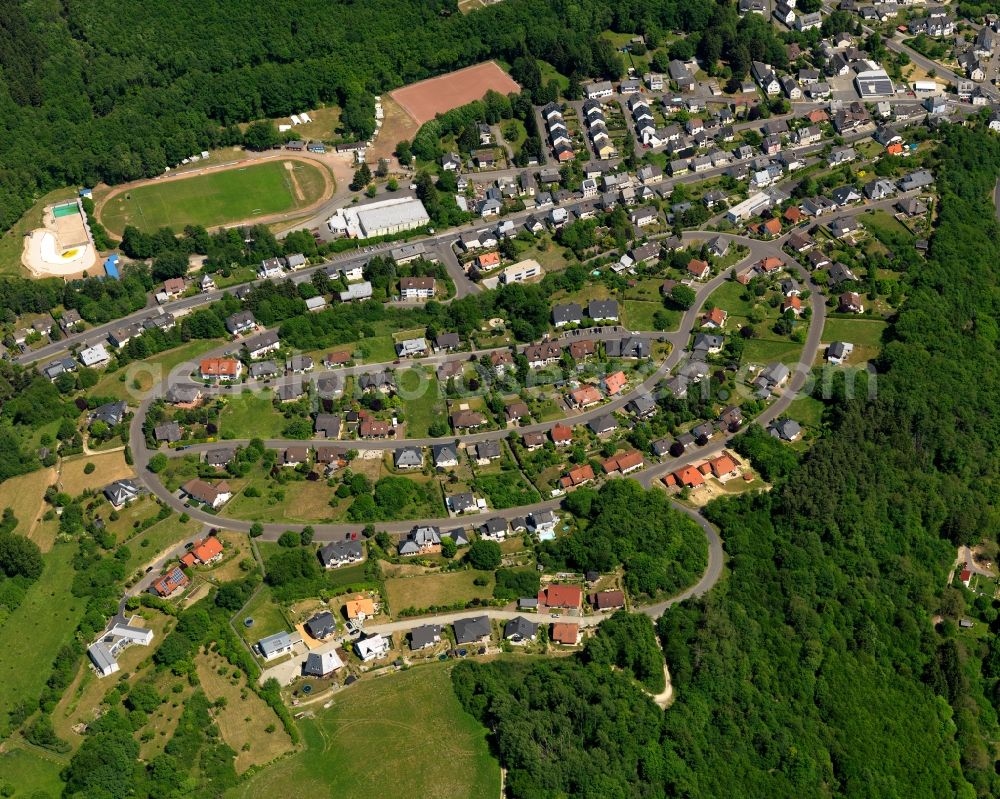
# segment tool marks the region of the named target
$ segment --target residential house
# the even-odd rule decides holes
[[[354,644],[354,649],[359,658],[364,662],[370,662],[387,656],[391,648],[391,640],[389,636],[377,635],[378,634],[359,639]]]
[[[487,465],[492,461],[501,458],[501,448],[499,440],[490,440],[477,443],[474,446],[476,464],[482,466]]]
[[[246,310],[232,314],[228,316],[225,323],[227,331],[231,334],[237,336],[243,335],[256,329],[257,325],[256,319],[251,311]]]
[[[165,574],[155,580],[150,587],[150,591],[161,597],[169,597],[181,590],[189,584],[190,580],[178,565],[168,569]]]
[[[576,585],[556,584],[550,584],[538,591],[538,603],[540,608],[571,609],[579,610],[582,606],[583,595],[580,587]]]
[[[864,306],[860,295],[855,292],[845,292],[838,297],[838,311],[845,313],[852,313],[859,314],[864,312]]]
[[[584,464],[579,466],[569,469],[566,475],[560,478],[560,486],[563,490],[570,491],[595,479],[595,475],[591,464]]]
[[[415,526],[400,544],[398,550],[400,556],[410,556],[439,551],[441,542],[440,529],[436,527],[424,525],[425,526]]]
[[[563,622],[552,623],[550,638],[553,643],[570,646],[574,646],[578,644],[580,640],[580,629],[578,624]],[[752,0],[756,3],[760,0]]]
[[[332,542],[321,547],[318,551],[319,560],[326,569],[338,568],[360,562],[363,558],[363,551],[361,541],[357,540],[356,536],[340,541]]]
[[[436,280],[432,277],[404,277],[400,279],[400,289],[402,300],[431,299],[435,294],[435,286]]]
[[[420,448],[416,447],[402,447],[394,451],[394,466],[398,469],[404,469],[421,468],[423,465],[423,454]]]
[[[137,499],[144,493],[144,489],[132,479],[121,479],[111,483],[102,490],[104,495],[115,509],[120,509],[128,503]]]
[[[317,437],[328,439],[335,439],[339,438],[341,429],[341,419],[338,415],[326,413],[318,413],[315,419],[314,426],[314,431]]]
[[[453,624],[456,644],[462,646],[487,643],[491,635],[491,625],[488,616],[482,615],[473,617],[456,620]]]
[[[175,443],[181,439],[183,434],[179,424],[175,421],[165,423],[154,426],[154,437],[157,442]]]
[[[424,624],[411,630],[409,634],[409,646],[411,651],[420,651],[432,647],[441,641],[441,633],[442,629],[441,625],[433,624]]]
[[[570,324],[578,324],[582,322],[583,316],[583,312],[579,303],[569,303],[567,304],[560,304],[553,307],[552,314],[553,323],[556,327],[560,327]]]
[[[280,349],[281,345],[277,332],[272,331],[268,331],[244,342],[244,347],[252,360],[256,360]]]
[[[832,343],[827,347],[826,358],[829,363],[836,365],[844,363],[854,350],[854,344],[847,342],[837,341]]]
[[[478,509],[478,504],[473,494],[466,492],[446,497],[446,505],[451,512],[458,514],[476,510]]]
[[[774,421],[768,430],[773,437],[790,442],[800,439],[802,433],[800,424],[794,420],[785,418]]]
[[[504,639],[516,645],[522,644],[536,639],[539,626],[540,625],[521,616],[506,621],[504,628]]]

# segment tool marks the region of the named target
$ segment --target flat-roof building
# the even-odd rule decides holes
[[[421,201],[415,198],[404,197],[381,201],[361,206],[341,209],[327,221],[330,231],[354,238],[368,238],[391,234],[413,229],[429,224],[430,218]]]

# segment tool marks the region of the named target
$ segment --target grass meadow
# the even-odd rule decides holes
[[[300,796],[329,796],[341,799],[369,799],[374,796],[412,796],[424,799],[493,799],[500,795],[500,768],[488,749],[485,729],[462,709],[452,690],[448,665],[435,663],[383,678],[365,678],[337,695],[329,709],[314,705],[315,717],[299,722],[307,747],[261,771],[226,793],[227,799],[269,799],[286,794],[291,785]],[[416,742],[433,742],[431,749]]]

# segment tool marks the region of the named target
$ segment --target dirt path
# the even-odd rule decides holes
[[[665,662],[663,668],[665,683],[665,689],[659,693],[654,695],[650,694],[651,699],[662,709],[666,710],[672,702],[674,693],[671,678],[667,664]]]
[[[285,167],[292,186],[293,192],[297,200],[301,201],[305,199],[304,193],[297,179],[293,164],[289,162],[285,162]]]
[[[313,203],[281,213],[248,218],[216,226],[216,229],[237,227],[255,224],[274,224],[308,215],[328,202],[334,194],[337,186],[332,161],[319,155],[315,157],[305,154],[269,151],[265,153],[243,153],[243,157],[230,162],[155,178],[141,180],[110,187],[108,194],[95,202],[95,214],[101,222],[103,211],[108,202],[124,192],[128,192],[145,186],[187,179],[212,172],[244,168],[249,165],[274,160],[302,162],[318,167],[323,179],[323,189],[319,197]],[[286,164],[297,200],[303,200],[304,194],[290,165]],[[121,238],[123,231],[108,228],[109,234]]]

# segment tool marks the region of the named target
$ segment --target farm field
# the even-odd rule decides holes
[[[284,423],[283,417],[274,411],[272,404],[272,394],[270,390],[256,392],[246,392],[237,396],[228,397],[226,404],[220,415],[220,438],[237,439],[258,437],[266,439],[279,437]]]
[[[320,199],[333,180],[317,166],[305,161],[283,159],[146,184],[111,195],[99,210],[100,221],[111,231],[119,233],[129,224],[147,232],[154,232],[165,225],[179,231],[189,224],[199,224],[209,228],[233,223],[248,219],[291,211],[308,206]]]
[[[485,586],[474,586],[474,581],[481,573],[471,570],[446,573],[430,574],[408,577],[390,578],[385,581],[390,607],[394,614],[411,607],[425,608],[437,605],[447,605],[475,598],[487,598],[492,596],[493,584],[493,576],[489,576],[490,583]]]
[[[493,799],[500,794],[500,771],[486,743],[486,731],[462,709],[453,693],[446,663],[416,667],[387,679],[365,679],[338,695],[329,711],[315,706],[316,717],[299,722],[307,748],[261,771],[226,794],[227,799],[263,799],[282,794],[292,784],[299,795],[351,799],[366,799],[381,795],[418,796],[427,799]],[[413,741],[434,741],[434,751],[430,756],[425,747],[414,746]]]
[[[245,673],[231,666],[216,653],[198,655],[195,660],[198,677],[208,699],[213,702],[224,698],[226,704],[214,711],[213,715],[224,741],[236,752],[235,768],[238,775],[251,767],[265,764],[292,750],[294,746],[276,714],[258,695],[248,688]]]
[[[0,734],[7,734],[7,711],[18,701],[36,702],[49,675],[53,658],[61,646],[71,639],[86,606],[86,600],[72,596],[68,588],[73,582],[74,571],[72,561],[76,548],[75,544],[59,545],[44,556],[44,567],[41,577],[27,589],[24,600],[16,610],[0,621],[0,639],[18,644],[0,649]],[[24,664],[34,664],[30,669]]]
[[[884,211],[877,211],[861,214],[857,220],[870,229],[878,237],[891,239],[895,237],[913,238],[912,234],[892,215]]]
[[[657,329],[653,319],[657,312],[662,311],[666,312],[662,302],[658,302],[628,299],[623,302],[623,324],[631,330],[651,331]],[[673,329],[677,324],[671,324],[667,329]],[[680,315],[677,311],[676,316],[679,321]]]
[[[727,281],[717,288],[709,297],[703,307],[705,311],[710,310],[714,307],[718,307],[728,311],[730,315],[745,317],[751,313],[755,306],[754,302],[743,299],[743,295],[748,290],[744,286],[734,281]],[[761,310],[771,310],[763,303],[758,303]],[[775,311],[770,315],[776,315]]]
[[[796,399],[789,405],[786,416],[797,421],[804,426],[818,431],[822,423],[823,403],[814,397],[803,396]]]

